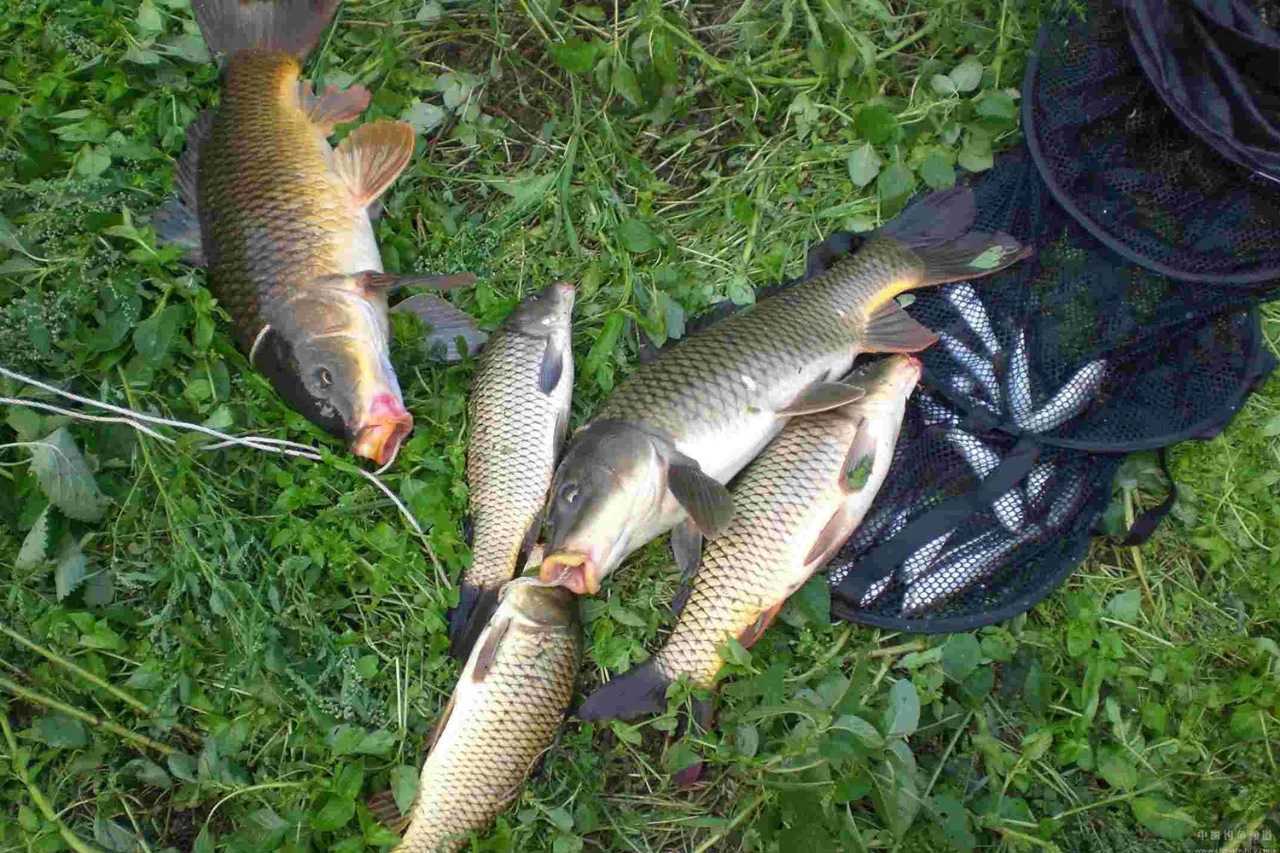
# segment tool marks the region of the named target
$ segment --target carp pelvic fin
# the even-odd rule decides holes
[[[355,121],[367,108],[372,96],[370,92],[362,86],[356,85],[344,90],[340,89],[336,86],[328,86],[322,94],[317,96],[314,91],[313,83],[309,80],[299,81],[299,106],[313,123],[322,128],[326,135],[331,135],[337,125]]]
[[[799,395],[785,408],[775,412],[776,417],[790,417],[817,413],[834,409],[856,402],[864,397],[867,392],[862,387],[839,382],[819,382],[811,386]]]
[[[630,719],[641,715],[662,713],[667,707],[665,695],[669,680],[657,670],[656,665],[651,660],[604,684],[587,697],[577,714],[584,722],[611,719]]]
[[[760,638],[776,618],[786,601],[785,597],[760,614],[758,618],[739,635],[738,640],[745,650],[754,645]]]
[[[412,155],[416,139],[414,129],[408,123],[384,119],[358,127],[340,143],[333,156],[333,168],[347,185],[357,203],[366,207],[380,196],[407,166]]]
[[[459,659],[465,662],[470,656],[481,633],[492,617],[499,604],[498,587],[486,587],[470,583],[464,580],[460,587],[460,597],[459,604],[449,615],[449,629],[452,653]]]
[[[463,350],[459,348],[458,339],[462,338],[466,353],[474,355],[483,347],[488,338],[488,334],[480,330],[476,319],[437,296],[425,293],[412,296],[393,307],[392,312],[402,311],[414,314],[429,328],[423,339],[429,351],[442,350],[444,361],[451,363],[460,361],[463,357]]]
[[[231,55],[245,49],[264,49],[289,53],[301,59],[307,56],[319,42],[321,35],[336,13],[341,0],[195,0],[192,4],[196,19],[211,54]]]
[[[937,335],[909,316],[895,300],[889,299],[877,308],[869,318],[863,335],[862,349],[867,352],[899,353],[916,352],[927,348],[939,340]]]

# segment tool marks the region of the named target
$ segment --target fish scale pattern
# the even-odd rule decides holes
[[[554,472],[557,448],[570,407],[571,373],[563,377],[549,396],[539,389],[539,374],[548,340],[503,327],[491,336],[480,359],[470,397],[471,438],[468,446],[467,465],[473,533],[473,561],[463,580],[480,587],[495,587],[516,573],[519,554],[529,529],[539,519]]]
[[[553,742],[571,699],[581,656],[581,628],[575,619],[571,624],[528,627],[513,624],[504,635],[491,668],[480,683],[473,682],[466,671],[457,688],[453,706],[441,736],[424,764],[409,826],[398,849],[407,853],[453,853],[469,845],[468,832],[485,830],[514,797],[538,756]]]
[[[199,208],[211,291],[234,319],[236,338],[246,351],[266,321],[261,316],[261,306],[318,277],[343,273],[339,259],[352,231],[356,209],[331,172],[325,151],[317,142],[317,129],[297,104],[299,61],[286,54],[244,50],[228,60],[223,98],[207,139],[200,147]]]
[[[668,641],[654,659],[657,670],[671,681],[686,671],[695,682],[710,686],[722,664],[718,648],[728,634],[738,639],[766,610],[784,600],[806,578],[797,576],[813,543],[803,540],[805,531],[819,531],[846,498],[840,482],[848,450],[858,430],[857,421],[841,410],[792,419],[765,451],[744,471],[734,488],[735,517],[723,534],[706,546],[693,590]]]
[[[605,401],[595,420],[631,420],[658,428],[677,442],[716,436],[732,443],[734,426],[743,411],[768,411],[779,388],[794,388],[797,392],[814,379],[808,375],[816,362],[846,360],[830,379],[839,379],[852,365],[864,325],[865,309],[887,282],[918,281],[923,275],[923,263],[915,253],[895,242],[870,239],[862,249],[826,272],[686,338],[653,362],[639,365]]]

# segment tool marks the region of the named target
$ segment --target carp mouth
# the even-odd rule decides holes
[[[539,578],[542,582],[562,586],[579,595],[589,595],[597,593],[600,589],[599,562],[591,558],[589,554],[579,551],[565,550],[544,557],[539,570]]]
[[[390,394],[380,394],[374,399],[368,415],[356,430],[351,449],[355,455],[369,459],[384,467],[394,461],[403,443],[413,429],[413,419],[399,399]]]

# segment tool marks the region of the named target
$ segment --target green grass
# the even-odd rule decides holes
[[[393,356],[419,427],[385,481],[427,533],[425,543],[335,443],[285,408],[235,351],[202,277],[156,249],[145,216],[169,193],[186,122],[217,99],[216,69],[203,61],[186,0],[8,0],[0,39],[0,363],[131,409],[324,447],[321,463],[235,449],[204,453],[200,436],[165,444],[118,424],[91,424],[6,406],[0,437],[0,850],[385,850],[392,840],[361,804],[421,759],[421,744],[456,680],[442,621],[465,561],[465,395],[474,365],[431,362],[410,326],[398,324]],[[1185,497],[1177,517],[1139,551],[1096,541],[1087,563],[1047,601],[1010,623],[951,638],[899,636],[798,614],[774,628],[722,688],[717,732],[671,736],[675,713],[631,727],[569,724],[516,803],[479,842],[480,850],[787,851],[797,849],[1182,851],[1275,849],[1280,797],[1280,568],[1280,378],[1273,377],[1220,438],[1175,449],[1172,471]],[[345,4],[337,28],[307,67],[331,83],[358,79],[376,93],[368,117],[409,115],[425,129],[415,161],[391,190],[378,233],[389,270],[474,270],[482,279],[458,304],[492,324],[524,293],[561,278],[577,282],[575,423],[581,423],[634,361],[642,334],[660,343],[715,299],[751,300],[751,288],[799,272],[805,248],[838,227],[868,228],[892,213],[914,187],[946,185],[955,161],[978,170],[1017,138],[1015,93],[1041,10],[1034,0],[755,0],[722,4],[640,2],[622,9],[534,0],[492,6],[367,0]],[[656,542],[590,602],[582,691],[656,647],[675,580],[665,542]],[[54,458],[32,443],[65,424],[109,506],[79,492],[50,510],[37,474]],[[1148,506],[1162,497],[1147,460],[1134,459],[1117,484],[1117,500]],[[671,774],[701,757],[702,782],[680,791]],[[1271,831],[1270,845],[1220,834]],[[1268,309],[1266,328],[1274,346],[1280,314]],[[47,549],[19,555],[29,536]]]

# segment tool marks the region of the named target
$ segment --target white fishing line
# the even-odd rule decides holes
[[[321,454],[307,445],[287,440],[257,436],[234,436],[206,426],[137,412],[129,409],[78,395],[7,369],[0,366],[0,375],[85,405],[99,408],[115,413],[117,417],[95,415],[63,408],[41,401],[0,396],[0,403],[35,408],[87,421],[121,423],[171,446],[176,441],[144,425],[150,424],[201,433],[222,440],[217,443],[201,446],[201,451],[211,451],[236,446],[318,462],[324,461]],[[419,537],[425,538],[424,531],[405,505],[376,474],[357,468],[359,474],[378,488],[396,507]],[[438,574],[442,573],[434,554],[428,544],[428,552]],[[378,473],[385,471],[387,466],[383,466]]]

